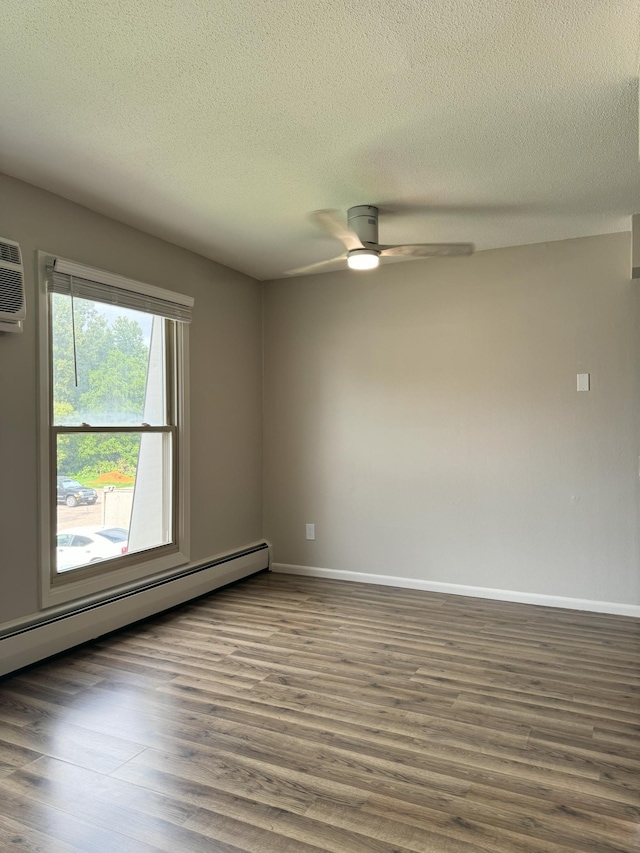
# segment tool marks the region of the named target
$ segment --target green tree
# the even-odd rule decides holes
[[[67,470],[69,459],[75,452],[73,445],[73,436],[65,435],[59,435],[57,441],[57,463],[59,471],[66,472]],[[70,403],[62,402],[54,402],[54,422],[58,424],[73,421],[75,413]]]
[[[53,297],[52,324],[52,340],[54,403],[69,403],[80,419],[77,423],[87,418],[82,417],[79,404],[81,396],[89,389],[89,373],[103,364],[114,345],[114,338],[106,318],[99,313],[95,303],[82,299],[74,299],[74,309],[76,352],[76,360],[78,371],[78,385],[75,384],[72,311],[70,297],[55,293]],[[64,423],[72,423],[66,419]]]
[[[77,386],[75,381],[71,297],[56,294],[53,298],[52,325],[54,423],[62,425],[75,425],[85,422],[93,425],[126,424],[138,425],[142,422],[149,352],[140,323],[122,313],[110,324],[94,302],[81,299],[74,299],[76,358],[78,377]],[[58,437],[58,471],[75,476],[90,476],[115,469],[127,474],[135,474],[140,437],[135,434],[91,434]]]

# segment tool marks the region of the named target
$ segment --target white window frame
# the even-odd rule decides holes
[[[51,356],[49,295],[47,291],[47,265],[54,257],[76,267],[78,275],[102,283],[135,291],[143,295],[167,295],[167,291],[104,271],[80,265],[51,253],[37,251],[38,297],[38,401],[39,447],[38,459],[40,502],[40,561],[41,565],[40,602],[43,609],[75,601],[98,600],[115,592],[119,593],[179,573],[190,562],[189,448],[189,328],[187,323],[177,322],[175,330],[175,405],[176,427],[174,478],[175,482],[175,542],[172,547],[128,555],[120,568],[111,560],[103,573],[68,572],[61,582],[55,572],[55,531],[51,506],[53,492],[52,477],[52,432],[50,396],[52,392],[50,361]]]

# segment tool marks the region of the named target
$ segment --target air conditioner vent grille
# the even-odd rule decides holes
[[[21,263],[21,255],[19,246],[0,241],[0,261],[8,262],[13,264],[20,265]]]
[[[19,271],[6,268],[0,267],[0,313],[15,314],[21,312],[24,306],[23,283],[23,274]]]

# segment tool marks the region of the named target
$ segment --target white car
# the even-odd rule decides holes
[[[127,553],[128,547],[128,530],[119,527],[83,526],[63,530],[58,533],[56,539],[56,566],[57,572],[64,572],[78,567],[108,559],[112,559]]]

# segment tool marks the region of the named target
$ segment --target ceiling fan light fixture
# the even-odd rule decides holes
[[[349,269],[363,271],[375,269],[379,265],[381,256],[399,261],[406,261],[434,257],[454,257],[468,255],[474,253],[474,245],[470,243],[408,243],[396,245],[381,245],[378,240],[378,208],[372,205],[359,205],[348,209],[346,222],[340,210],[326,209],[314,211],[310,216],[315,225],[326,234],[342,243],[346,251],[339,256],[288,271],[284,275],[304,275],[334,270],[337,263],[342,264],[346,258]]]
[[[364,249],[356,249],[349,251],[347,261],[349,268],[353,270],[369,270],[378,267],[379,263],[379,253],[372,249],[362,248]]]

